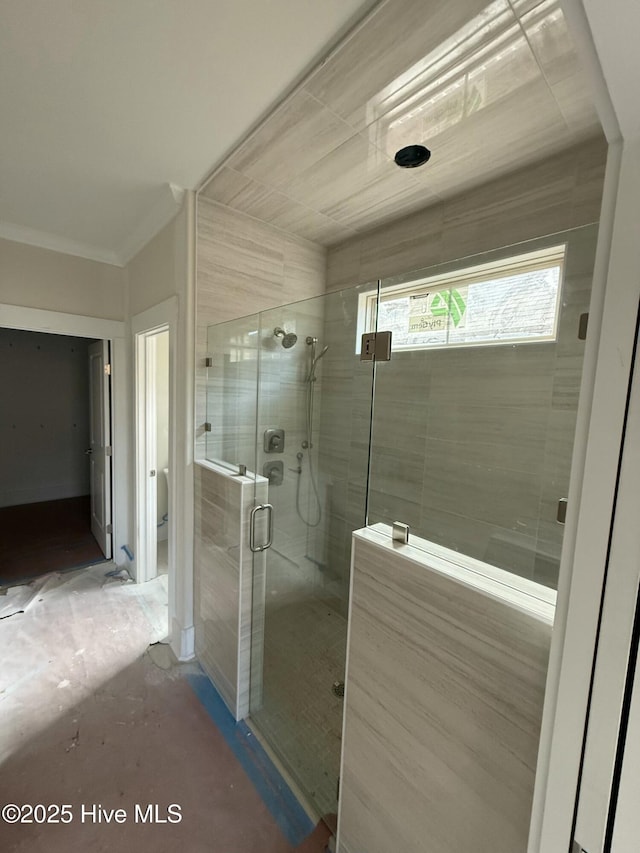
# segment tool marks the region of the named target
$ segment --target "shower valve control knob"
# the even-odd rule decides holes
[[[285,443],[285,433],[284,429],[278,428],[271,428],[264,431],[264,449],[265,453],[279,453],[284,451]]]

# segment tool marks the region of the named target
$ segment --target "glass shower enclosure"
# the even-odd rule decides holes
[[[319,816],[336,812],[341,740],[352,531],[369,524],[389,533],[394,520],[409,524],[413,542],[472,570],[556,588],[584,347],[579,318],[588,311],[597,229],[591,226],[324,295],[208,328],[207,422],[207,459],[234,472],[245,469],[254,482],[253,570],[250,722]],[[389,329],[392,333],[391,361],[361,360],[361,335]]]
[[[256,507],[269,506],[252,525],[254,556],[250,720],[319,815],[336,812],[341,739],[346,646],[351,531],[365,525],[372,397],[373,363],[354,358],[353,345],[357,333],[359,294],[377,289],[377,284],[331,293],[208,328],[208,350],[212,357],[207,379],[208,460],[237,472],[242,465],[254,479]],[[348,434],[341,433],[346,420]]]

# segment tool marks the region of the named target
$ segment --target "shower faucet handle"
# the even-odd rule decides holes
[[[265,430],[263,447],[265,453],[279,453],[284,451],[285,443],[285,431],[281,428],[271,428]]]

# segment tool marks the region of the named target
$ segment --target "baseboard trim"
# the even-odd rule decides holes
[[[178,620],[174,618],[172,627],[171,638],[171,647],[177,659],[181,662],[192,661],[195,657],[195,630],[194,625],[183,629]]]

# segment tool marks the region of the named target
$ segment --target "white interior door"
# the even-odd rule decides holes
[[[109,345],[108,341],[98,341],[89,347],[90,399],[90,444],[88,451],[90,462],[91,530],[106,558],[110,559],[112,555],[111,512],[111,454],[110,397],[110,376]]]
[[[144,430],[145,436],[146,512],[145,510],[144,534],[146,539],[144,571],[147,581],[157,576],[157,480],[158,476],[156,440],[157,432],[156,416],[157,412],[156,391],[156,334],[151,334],[143,338],[145,350],[145,400],[144,404],[145,416]]]

